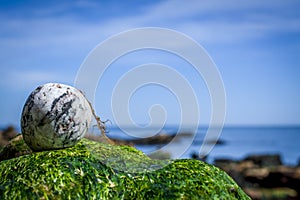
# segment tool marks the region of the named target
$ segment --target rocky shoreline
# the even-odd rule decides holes
[[[240,160],[237,160],[222,158],[215,159],[213,164],[223,170],[232,177],[243,190],[253,199],[290,199],[288,200],[300,199],[300,163],[296,166],[287,166],[283,164],[280,155],[276,154],[268,154],[264,155],[250,155]],[[169,143],[176,136],[174,135],[161,134],[150,138],[145,138],[137,140],[128,140],[112,139],[114,143],[124,145],[132,146],[138,144],[149,145]],[[7,142],[17,135],[17,131],[12,127],[8,127],[0,132],[0,149],[9,143]],[[4,154],[7,152],[1,151],[0,160],[4,160],[24,154],[28,154],[27,150],[22,153],[18,152],[14,155],[14,151],[10,151],[10,154]],[[90,135],[86,136],[93,140],[99,141],[98,137]],[[197,156],[190,155],[193,159],[197,159]],[[187,134],[183,134],[182,137],[190,135]],[[169,156],[164,154],[162,155],[167,158]],[[152,157],[156,159],[157,155]],[[220,144],[224,144],[223,140]],[[161,158],[161,155],[157,156]]]
[[[150,158],[140,151],[132,147],[93,141],[85,138],[72,147],[56,150],[49,150],[37,152],[32,152],[24,141],[22,135],[17,135],[4,147],[0,150],[0,154],[5,151],[9,155],[16,155],[0,161],[0,199],[89,199],[226,199],[247,200],[251,198],[236,184],[232,178],[222,170],[212,165],[193,159],[163,160],[156,160]]]
[[[214,161],[214,165],[222,169],[228,173],[243,189],[252,199],[276,199],[280,200],[284,199],[293,200],[300,199],[300,166],[289,166],[283,165],[280,155],[276,154],[271,155],[250,155],[241,160],[234,160],[221,158]]]

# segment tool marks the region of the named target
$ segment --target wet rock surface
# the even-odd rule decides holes
[[[214,164],[219,167],[228,173],[253,199],[300,199],[300,166],[287,166],[283,165],[281,159],[280,155],[251,155],[241,160],[221,159],[215,159]]]

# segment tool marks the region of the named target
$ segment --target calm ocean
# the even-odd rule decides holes
[[[215,145],[213,149],[208,156],[208,162],[212,162],[216,158],[220,158],[241,159],[250,154],[280,154],[283,162],[288,165],[297,165],[300,158],[300,127],[224,127],[219,139],[224,142],[223,144]],[[163,150],[169,152],[172,158],[178,158],[180,154],[180,158],[190,158],[193,153],[198,154],[204,137],[206,132],[206,128],[199,128],[193,141],[194,141],[187,149],[181,150],[193,139],[190,137],[182,137],[168,146],[169,147]],[[127,138],[129,137],[118,128],[114,127],[110,127],[108,135],[115,138]],[[148,154],[158,149],[164,146],[150,145],[140,145],[135,147]],[[173,127],[164,127],[161,132],[169,134],[178,132],[175,126]],[[188,132],[187,128],[186,132]]]

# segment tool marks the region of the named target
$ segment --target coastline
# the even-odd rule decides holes
[[[251,146],[255,141],[257,145],[265,144],[263,147],[272,145],[276,145],[275,138],[283,146],[290,145],[288,150],[293,150],[293,145],[284,139],[288,139],[286,135],[281,131],[285,131],[289,128],[272,128],[273,132],[268,132],[271,128],[247,128],[245,133],[241,133],[242,128],[226,128],[222,136],[212,152],[208,156],[206,159],[207,162],[222,169],[234,179],[252,199],[300,199],[300,163],[299,159],[300,153],[297,146],[294,157],[297,158],[292,165],[284,161],[284,155],[275,151],[257,151],[256,146]],[[145,138],[141,140],[125,140],[121,138],[115,140],[118,144],[134,146],[140,144],[145,146],[162,145],[169,142],[174,138],[174,134],[169,133],[158,135],[149,139]],[[0,131],[0,148],[6,145],[8,141],[18,133],[14,127],[10,126]],[[170,152],[158,152],[152,157],[164,159],[171,158]],[[198,159],[196,154],[193,155],[193,148],[184,155],[189,158]],[[195,136],[196,142],[192,144],[198,147],[201,143],[201,136],[204,134]],[[290,127],[293,135],[298,137],[300,128]],[[186,131],[178,140],[187,140],[191,135]],[[247,141],[250,133],[254,134],[253,141]],[[250,150],[242,155],[238,148]],[[230,145],[238,145],[235,147],[228,151]],[[264,135],[259,132],[255,133],[255,129],[267,134]],[[229,155],[234,152],[235,157]],[[180,141],[177,141],[176,145],[180,144]],[[271,136],[274,138],[267,140]],[[247,145],[253,149],[248,149]],[[94,139],[98,139],[96,135]],[[296,139],[294,142],[300,141]],[[279,137],[286,136],[284,138]],[[112,131],[110,134],[113,135]]]

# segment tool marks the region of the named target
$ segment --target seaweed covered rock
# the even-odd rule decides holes
[[[139,151],[131,147],[106,144],[84,139],[73,147],[64,149],[31,153],[18,157],[6,160],[0,161],[0,199],[17,199],[20,197],[25,197],[29,199],[250,199],[226,173],[219,169],[213,166],[197,160],[190,160],[186,159],[173,161],[169,160],[155,160],[151,159]],[[18,140],[18,145],[21,145],[22,140]]]
[[[0,161],[5,160],[12,158],[18,157],[24,155],[29,154],[33,151],[24,143],[23,136],[20,134],[17,135],[9,141],[7,145],[1,149],[0,154]]]

